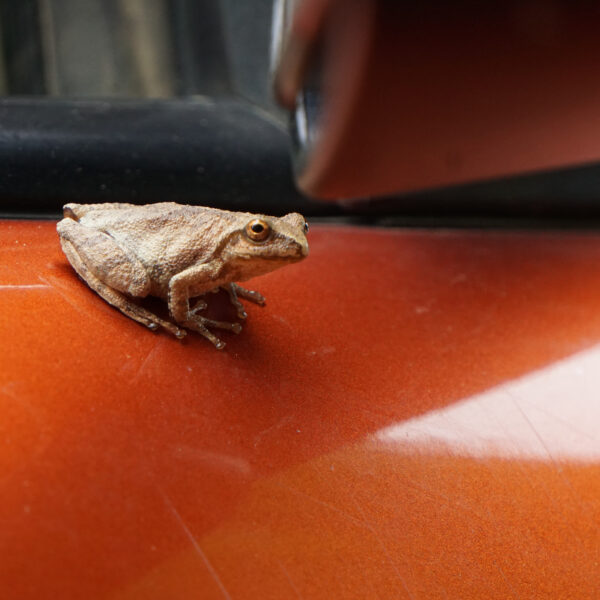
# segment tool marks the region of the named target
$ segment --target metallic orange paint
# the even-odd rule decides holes
[[[0,231],[0,598],[462,598],[593,598],[599,589],[600,413],[600,235],[570,233],[418,232],[340,227],[312,227],[310,260],[255,281],[269,302],[264,309],[250,305],[246,329],[220,353],[197,335],[182,342],[147,330],[112,309],[77,279],[60,250],[53,222],[2,222]]]

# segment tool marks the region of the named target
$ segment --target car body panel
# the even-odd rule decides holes
[[[248,306],[248,322],[239,336],[223,334],[228,347],[221,353],[194,333],[183,341],[147,330],[108,305],[79,280],[62,254],[53,221],[2,221],[0,225],[0,595],[4,598],[422,598],[593,597],[599,586],[600,451],[598,393],[600,374],[600,235],[569,232],[415,231],[316,225],[308,235],[312,253],[306,261],[250,282],[267,297],[267,307]]]

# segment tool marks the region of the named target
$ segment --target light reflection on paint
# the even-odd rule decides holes
[[[528,458],[546,460],[596,461],[600,459],[600,345],[592,349],[575,355],[541,370],[446,407],[383,429],[375,434],[375,440],[394,450],[407,451],[447,452],[464,456],[485,457]]]

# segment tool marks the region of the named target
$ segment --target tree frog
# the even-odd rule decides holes
[[[180,339],[186,335],[185,328],[198,332],[220,349],[226,345],[207,328],[220,328],[238,333],[242,330],[240,323],[216,321],[197,314],[208,305],[203,299],[191,308],[190,299],[223,289],[227,292],[240,320],[247,316],[239,297],[264,305],[264,297],[257,292],[245,289],[236,283],[302,260],[308,255],[307,224],[303,216],[297,213],[276,217],[165,202],[147,205],[136,205],[121,203],[87,204],[68,204],[63,207],[63,219],[56,225],[61,245],[67,258],[80,277],[105,300],[129,317],[153,330],[162,327]],[[132,298],[143,298],[149,295],[165,299],[175,324],[165,320],[136,304]]]

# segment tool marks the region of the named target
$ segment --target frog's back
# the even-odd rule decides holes
[[[208,207],[183,205],[170,202],[143,205],[120,203],[90,204],[87,205],[68,204],[63,207],[64,216],[79,221],[82,225],[105,232],[115,239],[121,247],[134,254],[149,271],[160,271],[162,277],[169,277],[186,266],[206,260],[212,253],[217,244],[237,222],[236,213]]]
[[[134,231],[138,234],[143,233],[149,235],[155,234],[172,236],[175,229],[186,230],[186,236],[193,230],[199,231],[206,227],[213,227],[219,224],[226,226],[236,221],[236,213],[208,207],[184,205],[170,202],[139,205],[124,203],[82,204],[68,204],[63,207],[64,217],[73,219],[88,227],[102,230],[118,237],[119,233]]]
[[[176,219],[196,219],[204,217],[206,219],[214,219],[217,215],[222,218],[230,212],[208,207],[184,205],[171,202],[155,203],[156,204],[138,205],[123,203],[80,204],[70,203],[63,207],[64,217],[71,218],[85,225],[93,227],[117,227],[122,224],[141,223],[149,221],[162,223]]]
[[[135,205],[126,203],[110,203],[88,204],[69,203],[63,206],[63,216],[78,221],[83,217],[84,217],[88,214],[106,212],[113,210],[122,210],[135,207]]]

